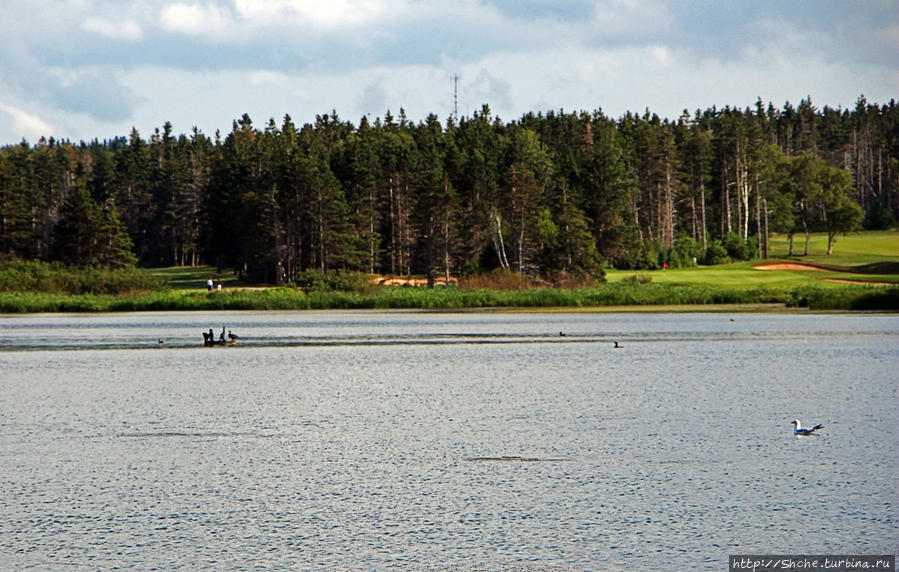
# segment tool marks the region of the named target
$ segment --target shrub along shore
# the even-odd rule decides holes
[[[274,288],[262,290],[229,290],[208,292],[160,291],[123,295],[97,294],[70,294],[43,292],[0,292],[0,313],[162,311],[229,310],[417,309],[450,310],[498,308],[570,308],[687,305],[701,312],[702,306],[723,305],[779,304],[787,308],[807,308],[813,310],[839,310],[862,311],[878,310],[899,311],[899,287],[882,287],[850,285],[836,287],[811,285],[782,288],[739,289],[707,285],[637,284],[613,283],[598,287],[571,289],[542,288],[508,291],[485,289],[435,288],[385,288],[372,293],[307,291],[297,288]]]

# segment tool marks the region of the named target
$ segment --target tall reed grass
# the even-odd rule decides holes
[[[859,311],[878,310],[895,311],[899,310],[899,288],[892,287],[888,288],[874,286],[854,285],[837,288],[825,288],[813,286],[805,286],[793,288],[790,292],[789,298],[786,302],[787,306],[798,307],[805,307],[815,310],[854,310]]]
[[[469,308],[519,308],[685,305],[689,306],[770,303],[821,310],[899,310],[899,288],[883,288],[852,285],[840,288],[807,286],[779,289],[774,288],[738,289],[707,285],[631,284],[617,282],[598,287],[569,290],[541,288],[519,290],[463,289],[451,287],[434,289],[403,287],[384,288],[374,293],[312,291],[307,293],[297,288],[275,288],[264,290],[230,290],[210,292],[156,291],[138,295],[72,294],[20,292],[0,292],[0,313],[54,312],[240,310],[375,309],[424,309],[451,310]]]

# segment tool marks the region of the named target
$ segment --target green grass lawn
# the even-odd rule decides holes
[[[155,268],[148,269],[152,274],[166,279],[171,288],[175,290],[194,291],[206,291],[206,280],[211,276],[216,283],[222,282],[224,288],[243,286],[251,286],[253,285],[238,280],[232,272],[219,272],[215,266],[199,266],[197,267],[177,267]]]
[[[609,282],[617,282],[634,275],[651,277],[652,283],[667,284],[708,284],[734,288],[753,288],[762,286],[781,287],[790,287],[813,284],[838,287],[841,283],[826,279],[848,280],[871,282],[886,282],[899,285],[899,275],[881,275],[869,274],[861,275],[841,272],[813,271],[756,270],[751,267],[764,261],[752,261],[705,267],[648,271],[633,271],[607,270],[607,278]]]
[[[837,236],[832,256],[826,256],[827,236],[823,233],[813,233],[810,240],[808,256],[800,256],[804,250],[804,235],[794,235],[793,255],[790,259],[813,264],[848,267],[883,262],[899,262],[899,229],[888,231],[869,231],[853,233],[845,236]],[[770,248],[769,257],[786,259],[789,251],[787,235],[771,235],[770,240]]]
[[[609,282],[617,282],[634,275],[641,277],[646,276],[650,278],[652,283],[663,284],[711,284],[736,288],[751,288],[764,285],[777,286],[795,286],[812,282],[814,278],[803,276],[807,273],[779,271],[761,271],[752,269],[753,262],[741,262],[730,264],[690,268],[647,271],[617,270],[611,269],[607,271],[606,277]]]
[[[899,263],[899,231],[868,231],[839,237],[832,256],[826,256],[826,234],[816,233],[811,236],[809,256],[795,256],[796,251],[803,252],[805,238],[794,237],[794,256],[787,259],[788,241],[786,236],[772,236],[769,260],[757,260],[705,267],[648,271],[633,271],[607,270],[607,279],[612,283],[634,275],[650,277],[653,283],[690,284],[710,284],[735,288],[753,288],[761,286],[790,287],[811,284],[826,286],[840,286],[839,282],[832,282],[824,279],[851,280],[899,284],[899,274],[892,273],[862,274],[850,272],[853,268],[871,264]],[[786,261],[826,266],[836,271],[809,271],[755,270],[753,266],[779,261]]]

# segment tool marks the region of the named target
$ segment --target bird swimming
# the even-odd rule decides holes
[[[816,430],[821,429],[824,425],[818,424],[813,427],[809,429],[800,427],[802,426],[798,419],[791,422],[794,426],[794,435],[805,436],[812,435]]]
[[[620,346],[618,341],[614,341],[614,348],[612,349],[619,349],[623,346]]]

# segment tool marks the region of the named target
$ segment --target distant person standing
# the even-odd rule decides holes
[[[208,292],[211,292],[213,288],[214,285],[212,277],[209,277],[206,283]]]

